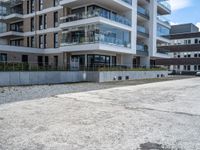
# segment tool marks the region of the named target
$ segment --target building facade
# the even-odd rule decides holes
[[[104,65],[121,65],[130,67],[135,66],[147,66],[154,65],[156,59],[169,57],[166,54],[157,52],[157,45],[166,44],[170,41],[164,36],[169,34],[170,28],[169,22],[162,17],[171,13],[170,4],[165,0],[0,0],[0,61],[7,62],[16,62],[31,63],[39,66],[66,67],[77,69],[83,66],[91,67],[95,65],[99,66]]]
[[[170,45],[164,46],[160,46],[158,49],[161,51],[166,50],[168,51],[171,58],[169,59],[158,59],[156,63],[160,65],[164,65],[169,66],[170,70],[172,70],[177,73],[188,73],[193,74],[199,71],[200,71],[200,33],[198,27],[192,24],[182,24],[180,25],[172,26],[172,28],[170,38],[171,40]]]

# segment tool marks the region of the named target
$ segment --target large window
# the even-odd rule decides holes
[[[97,66],[95,67],[99,66],[97,67],[102,66],[110,66],[111,62],[111,57],[110,56],[102,55],[87,55],[87,63],[88,67],[92,67]],[[114,65],[113,63],[112,65]]]

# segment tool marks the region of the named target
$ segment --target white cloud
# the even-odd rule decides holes
[[[191,0],[170,0],[170,3],[172,7],[172,11],[174,11],[188,7],[192,5],[192,4]]]
[[[200,22],[195,25],[199,28],[200,31]]]

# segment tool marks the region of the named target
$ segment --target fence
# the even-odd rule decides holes
[[[94,64],[90,66],[88,66],[72,65],[68,64],[64,66],[59,66],[51,64],[45,65],[45,63],[35,63],[33,62],[29,63],[13,62],[0,62],[0,72],[13,71],[152,71],[167,70],[167,68],[165,68],[162,66],[149,66],[151,67],[128,65],[112,65],[98,64]],[[127,67],[130,66],[132,67]]]

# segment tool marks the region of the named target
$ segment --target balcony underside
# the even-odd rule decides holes
[[[136,53],[137,56],[142,56],[140,57],[144,56],[147,57],[149,55],[148,51],[143,51],[137,50]]]
[[[10,31],[9,32],[5,32],[0,34],[0,38],[14,38],[23,37],[24,35],[24,34],[20,32]]]
[[[158,10],[159,14],[164,15],[171,14],[171,10],[167,8],[160,4],[158,4]]]
[[[69,22],[59,24],[61,25],[59,26],[63,29],[66,29],[70,27],[85,25],[90,24],[101,23],[113,26],[114,27],[122,29],[129,31],[132,31],[132,27],[116,22],[113,21],[102,17],[96,17],[92,18],[84,19],[81,20]]]
[[[120,53],[131,54],[135,54],[135,53],[131,48],[127,48],[120,46],[110,44],[109,46],[109,44],[97,43],[92,43],[94,44],[90,44],[74,45],[62,45],[62,47],[60,47],[60,51],[65,52],[74,52],[91,51],[96,51],[111,52]]]
[[[132,10],[132,6],[120,0],[62,0],[60,3],[61,5],[73,8],[78,6],[82,6],[84,4],[96,4],[102,6],[106,6],[104,7],[110,8],[123,12],[127,12],[128,10]]]
[[[23,19],[23,15],[19,14],[10,14],[12,15],[4,16],[0,16],[0,22],[8,23],[11,22],[18,21],[22,19]]]

